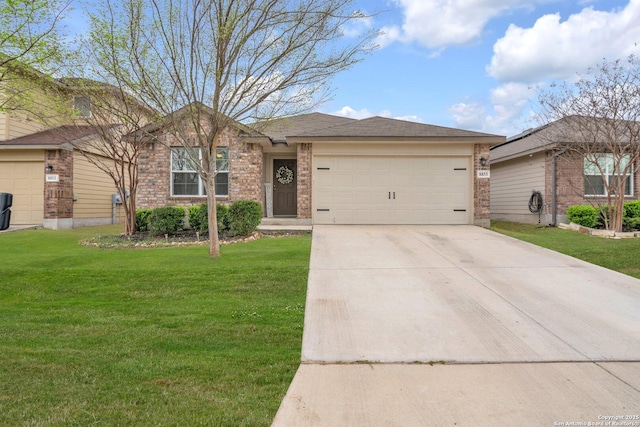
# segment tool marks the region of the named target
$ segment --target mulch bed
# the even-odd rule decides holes
[[[138,232],[133,235],[129,236],[123,234],[117,235],[97,236],[81,243],[86,246],[92,246],[102,248],[144,248],[163,247],[182,246],[205,245],[209,245],[208,235],[202,235],[192,230],[183,230],[175,234],[159,236],[151,234],[147,232]],[[306,231],[255,231],[250,236],[220,237],[219,242],[221,246],[235,243],[252,241],[262,238],[287,237],[293,236],[306,235],[311,232]]]

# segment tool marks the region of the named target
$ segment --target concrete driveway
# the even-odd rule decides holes
[[[570,423],[627,422],[640,427],[640,281],[627,276],[473,226],[318,226],[314,228],[308,288],[301,365],[272,425],[278,426],[560,425]]]

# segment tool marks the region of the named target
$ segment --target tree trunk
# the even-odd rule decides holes
[[[215,197],[215,190],[214,179],[215,175],[213,173],[209,173],[206,181],[207,189],[208,219],[209,243],[209,254],[211,257],[215,257],[219,256],[220,252],[218,233],[217,212]]]
[[[614,232],[621,232],[623,227],[624,200],[624,197],[618,194],[617,194],[615,198],[615,202],[613,207],[612,218],[612,228]],[[623,188],[621,194],[624,194],[624,188]]]

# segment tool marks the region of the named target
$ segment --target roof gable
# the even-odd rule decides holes
[[[163,117],[159,120],[148,124],[137,131],[130,134],[130,138],[142,140],[154,138],[152,136],[163,132],[175,122],[179,122],[186,119],[192,112],[194,108],[204,117],[213,117],[214,113],[213,109],[199,102],[194,102],[179,109]],[[250,127],[221,114],[217,117],[222,117],[224,122],[237,129],[244,137],[255,138],[264,138],[264,136]]]

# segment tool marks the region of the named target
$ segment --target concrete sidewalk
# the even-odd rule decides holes
[[[476,227],[463,226],[315,226],[313,238],[301,366],[274,421],[273,426],[503,425],[551,425],[569,422],[597,423],[612,415],[640,415],[640,321],[640,281],[624,275]],[[625,420],[640,426],[640,419]]]

